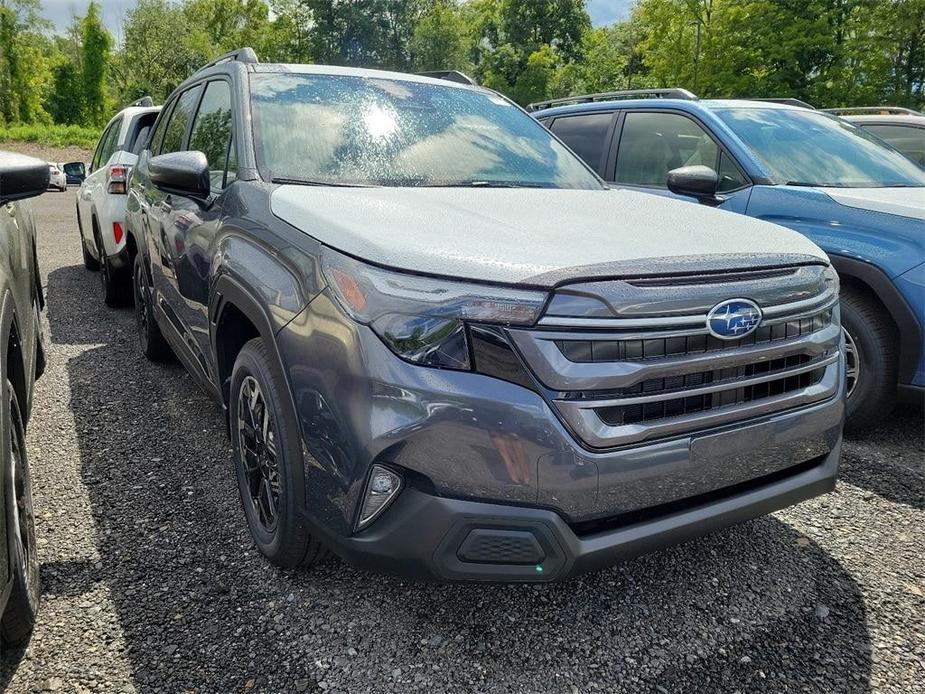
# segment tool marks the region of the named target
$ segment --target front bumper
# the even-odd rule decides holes
[[[834,489],[841,444],[841,440],[828,454],[796,468],[796,472],[778,479],[760,480],[748,488],[723,496],[695,500],[686,508],[649,519],[581,535],[552,510],[438,497],[415,489],[404,490],[390,509],[369,530],[349,538],[328,537],[333,550],[353,565],[365,569],[389,572],[417,580],[551,582],[609,566],[619,561],[677,543],[783,508]]]
[[[475,373],[424,368],[401,361],[368,329],[343,318],[324,293],[276,335],[304,439],[306,520],[344,559],[366,568],[440,580],[556,580],[744,520],[833,489],[837,471],[844,411],[844,365],[837,366],[834,396],[811,405],[705,429],[696,433],[607,450],[582,448],[540,394],[515,383]],[[353,530],[371,464],[388,465],[403,475],[406,487],[378,519],[360,533]],[[516,563],[503,559],[505,550],[517,558]]]

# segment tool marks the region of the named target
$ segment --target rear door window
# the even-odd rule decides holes
[[[718,164],[719,147],[701,126],[688,117],[675,113],[629,112],[625,118],[621,136],[616,165],[615,182],[624,184],[667,189],[667,175],[669,171],[683,166],[704,165],[716,171]]]
[[[578,115],[558,117],[553,121],[551,129],[555,134],[592,168],[599,172],[604,155],[608,148],[610,128],[613,121],[613,113],[591,113]]]
[[[116,150],[118,142],[118,138],[121,130],[123,120],[120,116],[111,124],[104,135],[101,139],[100,145],[94,158],[93,165],[94,170],[105,164]]]
[[[202,90],[202,85],[197,85],[183,93],[178,99],[165,128],[163,139],[159,150],[160,154],[174,152],[183,150],[184,140],[189,122]]]

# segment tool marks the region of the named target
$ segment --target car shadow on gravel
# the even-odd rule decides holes
[[[103,580],[116,609],[135,686],[140,691],[528,691],[586,691],[595,685],[602,691],[826,690],[847,693],[869,691],[870,643],[860,589],[844,568],[820,547],[800,541],[792,528],[770,516],[588,576],[551,586],[417,584],[356,571],[335,558],[310,571],[280,571],[263,560],[252,546],[240,508],[221,413],[178,365],[151,365],[139,355],[130,311],[113,312],[92,305],[74,313],[88,280],[79,267],[52,272],[49,282],[49,317],[54,342],[92,346],[68,359],[69,398],[79,445],[81,479],[90,497],[100,560],[98,566],[46,567],[54,591],[68,595],[89,580]]]
[[[899,503],[925,510],[925,429],[925,416],[921,407],[908,406],[898,406],[885,422],[875,429],[862,435],[846,437],[839,477],[844,482],[864,489],[891,502]]]

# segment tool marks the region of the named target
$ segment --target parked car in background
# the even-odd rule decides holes
[[[670,89],[588,95],[531,105],[533,113],[612,185],[700,203],[782,224],[807,235],[828,253],[842,280],[842,319],[848,347],[848,427],[858,430],[875,425],[889,414],[898,395],[922,404],[925,397],[925,172],[874,136],[827,113],[780,103],[740,100],[700,100],[686,90]]]
[[[49,180],[48,187],[53,188],[61,192],[66,191],[67,187],[67,178],[63,171],[60,169],[58,164],[47,162],[47,165],[49,169]]]
[[[83,162],[70,162],[68,163],[62,163],[58,164],[58,168],[64,172],[66,177],[66,183],[69,185],[80,185],[84,180],[86,176],[86,164]]]
[[[87,269],[100,271],[104,300],[108,306],[115,307],[124,304],[131,296],[131,268],[128,264],[125,230],[125,206],[128,176],[146,142],[160,109],[147,97],[120,111],[107,125],[97,144],[85,178],[77,193],[77,220],[81,238],[84,264]],[[78,163],[73,161],[75,171]]]
[[[25,433],[32,407],[34,382],[45,369],[45,351],[42,338],[41,312],[44,307],[44,298],[38,266],[33,215],[27,198],[39,195],[47,190],[50,172],[47,162],[6,152],[0,152],[0,393],[3,399],[0,439],[2,446],[0,450],[0,641],[5,645],[22,645],[32,631],[39,605],[40,583],[30,472],[25,442]]]
[[[848,108],[826,109],[826,112],[837,115],[880,138],[924,168],[925,168],[925,114],[910,109],[898,107],[864,107],[862,108]]]
[[[191,77],[170,96],[131,178],[126,217],[141,347],[154,360],[173,352],[226,413],[240,495],[254,543],[270,561],[285,566],[315,563],[328,548],[359,566],[445,580],[552,581],[599,567],[831,490],[837,470],[844,410],[844,367],[836,275],[822,250],[803,236],[766,222],[609,187],[512,101],[481,87],[421,76],[340,67],[260,64],[249,48],[222,57]]]

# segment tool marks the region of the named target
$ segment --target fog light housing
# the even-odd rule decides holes
[[[365,528],[383,512],[402,488],[402,477],[382,465],[373,465],[365,490],[363,504],[357,526],[357,530]]]

